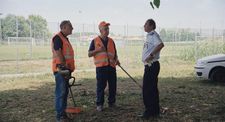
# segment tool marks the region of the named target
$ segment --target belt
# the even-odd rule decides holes
[[[52,73],[54,74],[54,75],[58,73],[57,71]]]
[[[154,61],[153,60],[152,64],[159,62],[158,60]],[[151,67],[147,64],[143,65],[146,67],[146,66],[149,67]],[[152,66],[152,65],[151,64],[151,66]]]

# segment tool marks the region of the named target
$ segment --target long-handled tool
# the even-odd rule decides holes
[[[68,82],[68,86],[69,90],[73,103],[74,106],[72,107],[67,107],[65,111],[67,113],[68,117],[72,119],[74,115],[75,114],[76,114],[81,112],[81,108],[76,106],[74,98],[71,87],[74,86],[78,86],[82,84],[75,84],[75,77],[73,77],[71,76],[71,72],[64,66],[60,65],[56,66],[58,67],[58,73],[59,73],[63,76],[66,81],[64,82]]]
[[[69,86],[69,90],[73,103],[74,106],[72,107],[67,107],[65,111],[66,112],[68,117],[71,119],[76,115],[74,114],[77,114],[81,112],[81,108],[76,106],[74,98],[71,87],[74,86],[78,86],[82,84],[75,84],[75,77],[72,77],[72,75],[69,79],[68,83],[69,82],[68,88]]]
[[[73,86],[78,86],[82,84],[75,84],[75,77],[70,77],[69,84],[69,89],[71,96],[74,106],[75,107],[76,106],[75,102],[71,88]],[[70,83],[70,82],[72,78],[72,83]]]
[[[142,90],[142,86],[129,74],[121,65],[117,65],[131,78],[133,82],[135,82]]]

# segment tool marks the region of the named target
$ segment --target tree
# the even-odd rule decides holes
[[[162,39],[162,40],[167,41],[167,37],[166,39],[167,35],[167,33],[165,29],[161,29],[160,31],[160,35]]]
[[[3,40],[5,40],[9,37],[17,37],[17,33],[18,35],[18,37],[31,37],[35,38],[42,39],[46,38],[50,36],[50,33],[47,27],[47,21],[43,18],[41,16],[35,15],[30,15],[27,20],[22,16],[17,16],[10,14],[9,13],[2,21],[2,34]]]
[[[8,38],[6,37],[15,37],[17,33],[16,24],[16,17],[17,16],[13,15],[9,14],[11,15],[5,16],[7,17],[3,19],[2,22],[2,36],[3,40],[6,39]]]
[[[33,38],[40,38],[44,37],[47,32],[48,34],[47,21],[45,19],[38,15],[31,15],[28,17],[28,21],[29,21],[31,25],[32,35]]]
[[[151,0],[150,3],[151,6],[154,10],[154,6],[158,8],[159,8],[160,4],[160,0]]]
[[[17,17],[18,25],[18,36],[21,37],[28,37],[29,35],[30,27],[29,29],[29,24],[23,16],[19,16]]]
[[[3,39],[7,39],[9,37],[16,37],[17,35],[17,31],[18,33],[18,37],[25,37],[29,36],[29,25],[26,21],[24,17],[20,16],[10,15],[12,14],[8,15],[7,15],[5,19],[3,19],[3,24],[2,22],[3,31],[2,29],[3,35]],[[18,30],[17,28],[18,26]]]
[[[167,42],[178,41],[194,41],[195,37],[195,33],[188,29],[172,29],[164,30],[166,29],[161,29],[160,31],[160,35],[163,41]]]

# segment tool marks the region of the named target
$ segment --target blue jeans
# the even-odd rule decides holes
[[[66,115],[65,110],[67,106],[67,102],[68,90],[69,89],[68,86],[69,85],[67,80],[65,80],[61,74],[57,73],[53,74],[55,75],[56,88],[55,89],[55,106],[57,114],[56,115],[56,119],[58,120],[62,117]]]
[[[96,68],[96,72],[97,86],[97,98],[96,102],[97,106],[105,104],[104,103],[104,91],[107,85],[107,81],[108,83],[108,87],[109,91],[108,102],[109,106],[111,103],[111,105],[115,103],[116,99],[115,97],[116,95],[117,79],[116,73],[116,69],[110,66],[106,66],[104,67],[100,67]]]

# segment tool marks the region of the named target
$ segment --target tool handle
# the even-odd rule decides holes
[[[121,65],[117,65],[131,78],[142,90],[142,86],[129,74]]]
[[[78,83],[80,84],[75,84],[75,77],[71,76],[69,81],[69,87],[74,86],[80,86],[82,84]],[[70,81],[72,78],[72,82],[70,82]]]
[[[74,86],[75,81],[75,77],[71,76],[69,80],[69,87]],[[71,80],[72,78],[72,83],[70,82]]]
[[[74,106],[75,108],[76,106],[76,105],[73,95],[71,88],[70,86],[69,89],[71,96]]]

